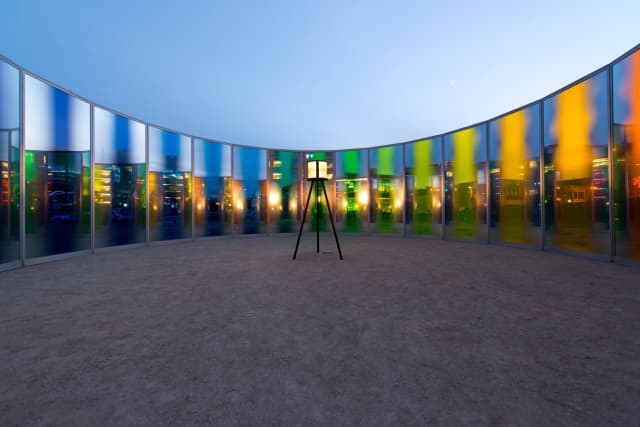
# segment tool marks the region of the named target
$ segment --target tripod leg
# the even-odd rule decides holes
[[[309,204],[313,188],[313,180],[312,183],[306,203],[303,215],[303,218],[298,236],[294,254],[293,256],[293,260],[297,259],[296,258],[300,240],[304,225]]]
[[[322,185],[322,186],[325,198],[327,205],[328,211],[331,221],[334,236],[337,246],[339,253],[340,260],[343,260],[342,254],[340,246],[338,239],[333,217],[330,206],[328,197],[325,186],[323,180]]]
[[[317,253],[319,253],[319,236],[320,218],[319,214],[320,206],[318,202],[319,194],[319,181],[313,181],[316,185],[316,233],[317,237],[316,241],[317,245]]]

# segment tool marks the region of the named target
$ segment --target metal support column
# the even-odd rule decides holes
[[[197,206],[195,202],[196,197],[195,174],[195,149],[194,137],[190,137],[191,155],[191,216],[191,228],[192,240],[195,240],[196,236],[195,229],[196,208]]]
[[[26,176],[25,153],[25,106],[24,102],[25,96],[25,74],[23,69],[19,67],[19,121],[20,127],[19,132],[20,154],[19,171],[20,169],[19,198],[19,244],[20,262],[21,266],[25,266],[26,252],[26,216],[25,212],[26,198]]]
[[[486,122],[485,127],[485,172],[486,214],[486,243],[489,244],[491,240],[490,237],[491,229],[490,220],[491,197],[490,178],[490,150],[489,146],[490,130],[490,122]]]
[[[406,207],[407,199],[406,188],[407,190],[406,183],[406,169],[405,146],[404,142],[401,146],[402,148],[401,153],[402,157],[401,161],[402,191],[402,228],[403,226],[402,236],[406,238],[406,225],[407,221],[406,214],[407,214]]]
[[[544,101],[539,101],[539,130],[540,134],[539,145],[539,160],[540,178],[539,189],[540,193],[541,237],[541,250],[546,249],[546,188],[545,190],[546,182],[544,148]]]
[[[96,243],[95,216],[95,142],[95,118],[94,105],[90,104],[90,174],[89,178],[90,192],[90,234],[91,254],[95,253]]]
[[[148,124],[145,124],[145,165],[146,163],[145,172],[145,181],[146,189],[145,193],[146,203],[145,217],[146,225],[145,227],[146,231],[146,245],[148,246],[150,243],[150,212],[151,208],[150,203],[150,184],[149,179],[150,175],[149,146],[149,128]]]
[[[446,196],[445,192],[446,188],[445,183],[445,171],[446,167],[445,156],[444,144],[445,140],[444,136],[439,137],[440,143],[441,162],[440,173],[440,190],[441,212],[441,239],[446,239]]]
[[[615,160],[614,156],[615,154],[614,146],[615,142],[613,110],[613,68],[610,64],[607,68],[608,82],[607,104],[608,114],[607,116],[609,133],[608,136],[608,182],[609,222],[610,244],[610,259],[613,263],[616,255],[615,217],[615,178],[614,174]]]

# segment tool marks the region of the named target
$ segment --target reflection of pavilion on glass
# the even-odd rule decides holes
[[[293,259],[295,260],[297,254],[309,204],[313,192],[314,184],[316,187],[316,191],[319,192],[321,184],[327,207],[340,259],[341,261],[343,258],[337,235],[328,197],[324,183],[328,178],[328,166],[326,161],[314,160],[310,160],[307,164],[307,178],[311,183],[303,215],[303,219],[298,236]],[[319,209],[316,209],[316,234],[317,238],[316,250],[319,254],[319,230],[320,226]]]

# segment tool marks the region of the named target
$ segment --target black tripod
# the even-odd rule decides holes
[[[320,186],[321,184],[324,195],[333,231],[339,254],[340,261],[343,259],[341,249],[339,243],[333,218],[326,190],[324,183],[325,179],[321,178],[310,178],[311,184],[303,215],[303,219],[298,236],[295,251],[293,257],[295,261],[306,218],[307,211],[315,183],[316,189],[316,193],[319,192]],[[319,238],[320,218],[318,206],[316,209],[316,222],[317,246],[316,244],[317,253],[319,253]]]

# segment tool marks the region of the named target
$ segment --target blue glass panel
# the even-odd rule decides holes
[[[57,254],[90,248],[90,105],[29,76],[25,76],[25,205],[26,257],[36,257]]]
[[[233,157],[233,198],[235,206],[234,222],[239,233],[250,234],[265,232],[267,221],[267,201],[266,197],[267,177],[267,154],[266,150],[235,146]]]
[[[145,149],[145,128],[143,124],[109,112],[99,108],[94,108],[94,116],[95,172],[94,176],[95,230],[96,247],[101,247],[146,242],[146,172]]]
[[[191,138],[154,127],[149,127],[149,184],[150,222],[149,227],[151,240],[167,240],[191,237],[192,207]]]
[[[640,52],[637,51],[613,67],[613,95],[614,160],[615,254],[622,257],[640,260]]]
[[[0,263],[15,261],[19,258],[19,233],[20,159],[20,123],[19,112],[20,108],[19,91],[19,72],[20,71],[0,60]]]
[[[194,183],[195,189],[194,193],[196,209],[195,216],[195,224],[196,236],[207,236],[222,235],[231,233],[232,218],[231,193],[231,149],[229,145],[212,142],[199,139],[194,139]]]

